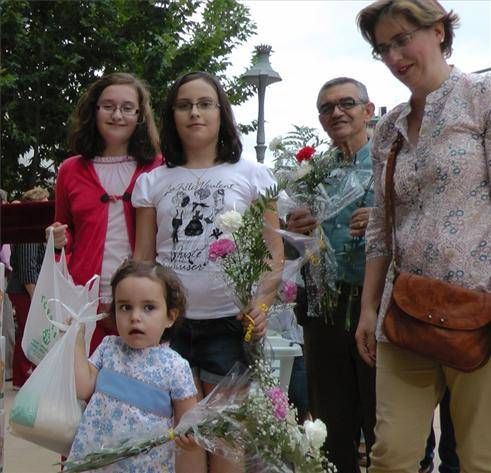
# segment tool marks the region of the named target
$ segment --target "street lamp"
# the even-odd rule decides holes
[[[248,70],[242,76],[245,81],[255,86],[258,92],[259,107],[258,114],[257,146],[255,145],[257,161],[263,163],[266,149],[265,143],[264,120],[264,106],[265,90],[268,85],[282,80],[279,74],[272,69],[269,59],[272,47],[268,45],[260,45],[255,47],[255,64]]]

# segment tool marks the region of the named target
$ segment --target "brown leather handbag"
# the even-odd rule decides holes
[[[468,289],[433,278],[398,271],[397,249],[395,234],[395,214],[393,177],[395,168],[396,157],[402,146],[403,139],[400,134],[393,145],[387,162],[385,186],[386,194],[386,220],[388,245],[393,236],[394,248],[394,264],[396,272],[391,300],[383,324],[384,331],[388,339],[397,346],[434,359],[446,366],[465,372],[470,372],[484,365],[489,359],[491,351],[491,294]]]

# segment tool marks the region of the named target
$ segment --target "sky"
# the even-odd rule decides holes
[[[318,91],[324,82],[337,76],[347,76],[355,78],[365,84],[378,112],[381,105],[389,109],[409,98],[409,90],[394,78],[382,63],[372,58],[370,45],[364,41],[357,28],[355,19],[358,12],[372,1],[354,0],[239,0],[249,8],[251,16],[257,26],[257,34],[231,54],[231,73],[242,74],[248,69],[255,45],[270,44],[273,50],[270,59],[273,69],[281,75],[282,81],[269,85],[266,90],[265,105],[265,122],[266,146],[275,136],[284,136],[296,125],[319,128],[318,117],[315,105]],[[444,0],[440,2],[447,10],[454,10],[460,17],[460,26],[455,32],[453,53],[448,62],[455,65],[465,73],[491,67],[491,0]],[[257,95],[233,109],[238,123],[248,123],[257,118],[258,102]],[[255,160],[256,133],[243,136],[244,157]],[[266,150],[266,164],[271,163],[271,152]]]

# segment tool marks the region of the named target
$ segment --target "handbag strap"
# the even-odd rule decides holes
[[[389,154],[386,165],[385,188],[385,232],[386,244],[388,249],[392,247],[392,241],[394,246],[393,251],[393,258],[396,271],[399,266],[397,257],[398,253],[397,248],[395,216],[395,201],[394,178],[395,169],[397,156],[403,145],[404,139],[401,133],[399,133],[392,145]]]

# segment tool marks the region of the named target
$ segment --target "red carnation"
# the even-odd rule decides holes
[[[296,158],[299,163],[303,161],[307,161],[311,159],[315,153],[315,148],[310,146],[306,146],[302,148],[296,153]]]

